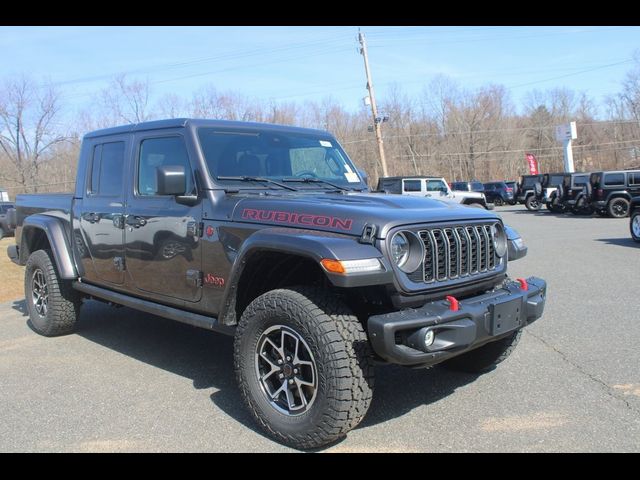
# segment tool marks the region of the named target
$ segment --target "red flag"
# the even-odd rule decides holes
[[[526,158],[528,163],[529,169],[531,175],[538,175],[539,173],[538,169],[538,165],[536,157],[532,154],[530,153],[526,153]]]

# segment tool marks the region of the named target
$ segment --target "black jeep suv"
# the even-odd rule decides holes
[[[590,173],[585,172],[569,173],[564,175],[562,182],[558,186],[556,190],[556,195],[550,199],[551,211],[570,211],[575,214],[582,214],[591,213],[591,210],[587,209],[583,206],[577,206],[576,202],[578,195],[582,192],[584,187],[589,184],[589,177]]]
[[[619,170],[615,171],[607,171],[593,172],[588,183],[584,186],[580,195],[576,200],[576,207],[581,208],[595,210],[599,215],[608,215],[615,218],[623,218],[629,215],[630,208],[630,204],[632,197],[640,195],[640,170]]]
[[[518,185],[517,201],[518,203],[527,205],[527,200],[531,205],[526,207],[531,210],[536,210],[539,208],[534,208],[536,203],[528,199],[534,195],[535,185],[541,183],[544,175],[540,174],[538,175],[524,175],[522,176]]]

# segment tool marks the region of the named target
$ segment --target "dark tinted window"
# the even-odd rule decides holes
[[[14,205],[13,205],[3,204],[5,205],[0,205],[0,213],[7,213],[9,209],[14,208]]]
[[[587,182],[588,184],[588,178],[590,178],[586,175],[581,175],[574,177],[574,186],[582,186],[586,185]]]
[[[604,184],[608,186],[623,186],[625,183],[624,173],[613,173],[609,174],[605,174],[604,179]]]
[[[121,196],[123,189],[123,175],[125,142],[109,142],[111,143],[100,144],[95,146],[92,160],[91,171],[91,179],[88,191],[92,194],[103,196]]]
[[[465,182],[453,182],[451,185],[452,190],[463,191],[467,191],[468,189],[467,183]]]
[[[138,195],[155,195],[157,192],[157,168],[163,166],[183,166],[186,174],[186,193],[193,193],[194,183],[192,177],[191,169],[184,140],[182,137],[174,136],[172,137],[154,138],[143,140],[141,145],[138,172]]]
[[[636,185],[640,185],[640,172],[637,172],[633,173],[629,173],[628,176],[629,180],[629,184]]]
[[[492,191],[496,189],[496,185],[494,184],[484,184],[484,187],[485,191]]]
[[[542,178],[538,177],[524,177],[523,180],[523,186],[529,187],[533,187],[534,186],[536,182],[540,182]]]
[[[405,180],[404,183],[404,191],[409,192],[420,192],[421,190],[421,180]]]
[[[563,179],[563,175],[551,175],[549,179],[549,184],[548,186],[552,187],[556,187],[561,184]]]
[[[483,192],[484,190],[484,185],[480,182],[472,182],[470,183],[471,187],[471,190],[477,192]]]

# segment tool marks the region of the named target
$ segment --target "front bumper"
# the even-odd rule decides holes
[[[542,316],[546,298],[546,282],[541,278],[531,277],[527,279],[528,290],[522,290],[518,282],[510,282],[500,288],[490,292],[460,301],[458,311],[451,310],[448,301],[442,300],[428,303],[417,309],[409,309],[370,317],[367,322],[369,338],[375,353],[388,362],[404,365],[421,366],[431,366],[500,338],[535,321]],[[435,339],[429,347],[425,347],[423,340],[429,329],[434,331]]]

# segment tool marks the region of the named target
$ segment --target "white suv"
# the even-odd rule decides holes
[[[377,190],[382,192],[425,197],[431,197],[435,199],[452,203],[457,203],[469,206],[482,207],[489,210],[493,205],[489,206],[486,201],[485,195],[479,192],[459,191],[452,191],[443,177],[383,177],[379,179]]]

